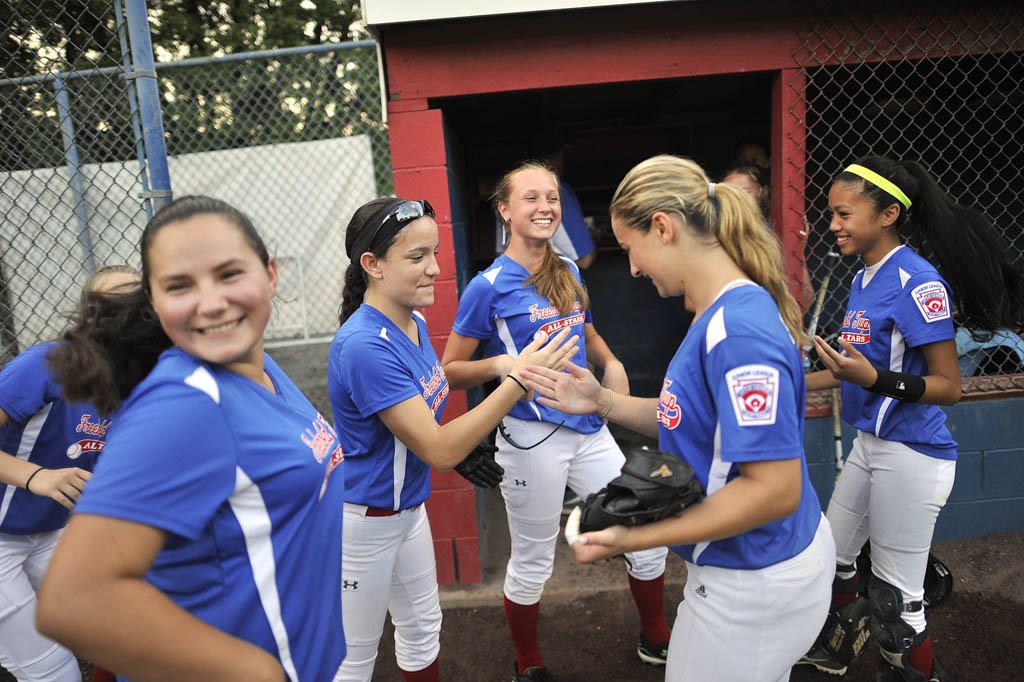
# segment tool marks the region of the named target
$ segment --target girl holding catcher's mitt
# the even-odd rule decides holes
[[[522,374],[543,403],[569,413],[595,413],[644,434],[659,437],[660,449],[678,454],[691,465],[708,496],[676,517],[634,527],[618,525],[581,535],[572,547],[584,563],[642,548],[670,545],[687,562],[688,580],[669,646],[665,680],[699,679],[705,682],[788,681],[790,668],[814,641],[827,613],[833,570],[833,540],[808,477],[803,451],[805,393],[802,363],[796,342],[801,338],[800,308],[787,290],[778,241],[765,228],[756,204],[740,188],[711,182],[695,162],[671,156],[656,156],[631,169],[616,191],[610,209],[614,234],[629,257],[632,275],[649,277],[662,297],[686,295],[686,307],[695,313],[695,320],[668,368],[659,400],[625,396],[601,387],[587,370],[566,362],[567,373],[530,367]]]

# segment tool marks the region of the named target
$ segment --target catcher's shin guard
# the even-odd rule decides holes
[[[846,667],[850,666],[861,654],[870,638],[869,624],[870,620],[870,604],[862,594],[864,590],[856,577],[844,579],[838,576],[833,581],[833,591],[855,593],[855,599],[840,608],[831,608],[816,645],[821,648],[835,661]],[[853,568],[840,565],[838,571]]]
[[[928,636],[927,630],[918,633],[902,619],[902,613],[924,609],[921,601],[904,604],[902,595],[898,588],[882,580],[877,576],[873,576],[868,589],[868,596],[871,607],[871,633],[877,638],[879,645],[879,655],[876,682],[929,682],[929,678],[921,671],[911,665],[909,659],[911,649],[925,640]]]
[[[699,501],[703,495],[701,486],[689,464],[674,454],[644,447],[629,449],[619,476],[614,479],[602,490],[587,497],[583,506],[579,526],[581,532],[595,531],[614,525],[636,526],[666,518]]]

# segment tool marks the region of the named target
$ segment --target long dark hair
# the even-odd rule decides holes
[[[361,254],[356,254],[346,269],[342,295],[342,303],[339,310],[339,325],[343,325],[348,318],[360,307],[364,300],[368,284],[368,278],[358,259]],[[397,201],[392,197],[384,197],[369,201],[355,211],[346,228],[345,241],[346,251],[351,252],[360,235],[364,229],[371,229],[376,225],[368,225],[372,218],[387,205]],[[375,248],[371,248],[370,252],[377,258],[383,258],[392,244],[397,240],[399,232],[390,239],[385,240]]]
[[[861,193],[872,202],[877,213],[894,204],[900,211],[894,225],[930,258],[951,287],[958,322],[971,329],[994,331],[1003,327],[1019,332],[1024,326],[1024,274],[1019,264],[1012,263],[1008,257],[1009,250],[992,223],[979,211],[956,203],[937,183],[930,173],[918,162],[913,160],[895,161],[886,157],[868,156],[855,162],[891,181],[911,200],[909,211],[892,194],[850,172],[840,172],[833,182],[858,183],[862,188]]]
[[[165,333],[151,303],[149,251],[156,234],[165,226],[201,215],[219,215],[237,227],[265,266],[269,265],[269,252],[250,219],[240,211],[224,201],[204,196],[189,195],[165,204],[146,225],[140,240],[142,279],[140,288],[128,291],[85,292],[71,326],[62,337],[62,341],[48,357],[48,363],[66,398],[73,401],[91,403],[103,416],[112,413],[154,366],[161,352],[173,345]]]

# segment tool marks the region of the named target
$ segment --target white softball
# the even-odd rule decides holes
[[[82,451],[81,445],[77,443],[74,443],[67,449],[66,454],[68,458],[73,459],[77,459],[81,455]]]
[[[582,507],[576,506],[567,518],[565,529],[565,537],[570,547],[580,538],[580,522],[582,514]]]

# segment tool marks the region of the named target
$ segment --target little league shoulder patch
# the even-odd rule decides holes
[[[940,281],[931,281],[915,287],[911,292],[914,301],[927,323],[950,318],[951,314],[947,291]]]
[[[727,372],[725,378],[738,424],[744,426],[770,425],[775,423],[778,405],[779,373],[778,369],[765,365],[753,364],[735,368]]]

